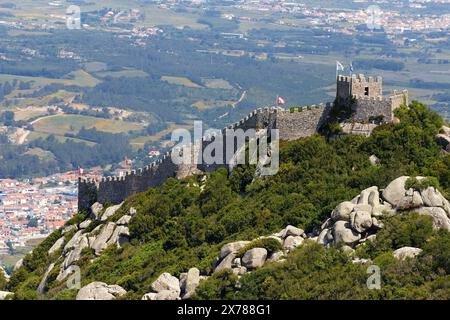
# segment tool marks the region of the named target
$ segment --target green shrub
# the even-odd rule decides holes
[[[437,178],[433,177],[426,177],[420,180],[415,177],[409,177],[405,183],[405,188],[408,189],[412,188],[416,190],[420,190],[421,191],[426,189],[429,187],[433,187],[437,189],[439,188],[439,182]]]
[[[384,251],[394,250],[406,246],[417,247],[421,248],[433,234],[433,227],[432,218],[429,216],[420,215],[416,213],[404,213],[389,217],[383,220],[385,227],[378,232],[377,235],[376,240],[372,243],[367,244],[369,253],[373,257]]]
[[[206,281],[202,281],[197,289],[195,294],[194,299],[203,300],[211,300],[228,299],[232,299],[234,295],[235,287],[238,279],[236,275],[231,271],[233,270],[225,269],[215,273]]]
[[[262,238],[254,240],[239,250],[236,254],[237,257],[242,257],[245,253],[245,252],[254,248],[264,248],[268,251],[268,255],[269,255],[275,252],[282,250],[282,246],[280,242],[273,238]]]

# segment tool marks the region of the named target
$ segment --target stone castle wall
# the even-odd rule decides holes
[[[234,131],[240,129],[244,130],[253,129],[258,132],[262,129],[268,130],[270,136],[270,129],[279,129],[279,140],[293,140],[315,134],[326,120],[333,104],[322,105],[305,108],[295,108],[291,111],[273,107],[257,109],[241,120],[223,129],[217,134],[203,137],[195,146],[195,151],[191,153],[192,158],[203,155],[205,150],[211,150],[216,139],[224,139],[222,154],[218,156],[220,163],[210,164],[202,163],[175,165],[172,160],[172,156],[169,152],[160,160],[142,169],[132,171],[121,177],[105,177],[101,181],[79,180],[79,197],[78,201],[80,210],[87,209],[95,202],[116,204],[121,202],[131,195],[161,185],[170,177],[181,178],[200,172],[209,172],[214,171],[221,167],[229,167],[230,159],[226,152],[227,142],[231,140],[233,152],[237,151],[237,140],[234,136]],[[363,75],[349,77],[340,75],[337,79],[337,87],[336,98],[339,104],[344,103],[353,107],[353,120],[360,121],[366,124],[372,117],[383,116],[385,122],[390,122],[394,120],[393,111],[404,103],[408,103],[408,92],[405,90],[401,92],[394,92],[391,96],[382,97],[382,77],[369,77],[367,81]],[[227,140],[227,135],[233,134],[233,139]],[[231,132],[226,130],[231,128]]]
[[[231,133],[227,129],[235,130],[240,129],[244,131],[251,129],[257,130],[264,129],[279,129],[280,140],[292,140],[310,136],[316,133],[325,120],[332,105],[319,105],[292,111],[275,108],[258,109],[252,112],[246,117],[222,130],[220,135],[203,137],[201,144],[201,153],[218,137],[224,139],[223,159],[217,164],[177,165],[173,163],[170,152],[161,159],[144,168],[128,172],[125,176],[117,177],[105,177],[98,181],[79,178],[78,210],[86,210],[95,202],[117,204],[123,201],[131,195],[162,185],[169,177],[180,178],[192,174],[199,170],[205,172],[214,171],[221,167],[228,167],[229,160],[226,153],[226,135]],[[233,142],[233,149],[236,153],[237,146],[235,138],[229,140]]]
[[[372,117],[383,116],[383,121],[388,122],[392,122],[394,119],[394,110],[401,106],[403,103],[408,104],[408,90],[404,90],[401,92],[394,91],[390,96],[384,97],[360,97],[356,99],[352,107],[354,112],[353,119],[357,121],[361,121],[365,122],[369,121]]]

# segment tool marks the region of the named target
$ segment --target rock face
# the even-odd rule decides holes
[[[200,273],[199,269],[195,268],[190,268],[186,276],[184,292],[183,299],[189,299],[195,292],[195,291],[199,285],[200,279]]]
[[[64,244],[64,237],[60,237],[62,238],[58,239],[48,251],[48,255],[51,255],[57,251],[61,249]]]
[[[175,277],[168,273],[163,273],[152,283],[151,288],[153,291],[157,292],[157,293],[165,290],[178,292],[178,296],[179,295],[181,290],[180,288],[180,284],[179,279]]]
[[[117,225],[121,225],[126,226],[128,225],[132,217],[129,215],[125,215],[123,216],[117,221]]]
[[[113,233],[115,227],[115,223],[111,222],[110,222],[104,226],[101,230],[99,234],[95,239],[92,245],[91,244],[91,248],[95,250],[95,255],[100,255],[103,250],[106,249],[108,240],[110,239]]]
[[[103,214],[100,219],[102,221],[106,221],[106,220],[117,212],[117,210],[119,210],[123,204],[123,203],[124,202],[120,203],[120,204],[108,207]]]
[[[153,292],[148,293],[143,296],[141,300],[176,300],[180,298],[181,288],[179,279],[173,276],[168,273],[163,273],[152,283],[151,288]],[[195,277],[198,270],[189,269],[188,275],[190,271],[190,276],[186,275],[185,284],[187,290],[188,281],[189,279],[189,291],[195,290],[195,284],[196,280]]]
[[[406,188],[405,184],[410,177],[406,176],[402,176],[392,181],[381,194],[376,186],[365,189],[360,194],[350,201],[346,201],[339,204],[331,213],[331,217],[322,225],[321,229],[317,234],[317,242],[323,245],[347,245],[351,248],[353,248],[369,239],[373,240],[376,232],[384,227],[382,220],[382,216],[396,214],[398,210],[410,212],[416,212],[423,215],[432,216],[434,228],[450,230],[450,204],[436,188],[429,186],[422,190],[418,190],[411,188]],[[424,177],[415,177],[419,181],[425,179]]]
[[[18,260],[14,266],[13,271],[14,272],[15,272],[22,267],[23,263],[23,257],[22,259]]]
[[[443,127],[442,128],[442,133],[438,134],[436,137],[437,142],[443,147],[444,151],[449,152],[450,152],[450,128],[445,126]]]
[[[275,235],[278,237],[284,239],[288,237],[289,236],[301,236],[304,234],[304,230],[301,229],[291,225],[288,225],[287,227],[277,234]]]
[[[123,288],[117,285],[108,285],[102,282],[93,282],[80,289],[76,297],[76,300],[112,300],[127,293]]]
[[[156,293],[153,292],[145,294],[142,298],[142,300],[154,300],[152,301],[161,300],[177,300],[179,296],[176,291],[164,290],[163,291]]]
[[[53,269],[55,265],[53,262],[48,268],[45,273],[42,280],[41,281],[38,287],[37,292],[40,294],[44,294],[45,287],[47,283],[48,276]]]
[[[265,263],[267,256],[267,250],[263,248],[254,248],[247,251],[242,258],[242,265],[248,269],[254,269],[260,267]]]
[[[90,208],[90,215],[93,220],[98,220],[103,209],[103,205],[101,203],[95,202]]]
[[[423,250],[419,248],[411,247],[403,247],[398,249],[393,252],[394,257],[400,260],[405,260],[408,258],[414,258],[420,254]]]
[[[292,250],[302,244],[304,240],[304,238],[300,236],[294,236],[290,235],[285,239],[283,244],[283,248],[288,250]]]
[[[356,243],[361,237],[361,235],[351,228],[351,227],[350,223],[343,221],[338,221],[334,224],[333,231],[334,231],[333,235],[334,243],[337,244],[341,244],[352,245]]]
[[[395,207],[398,205],[406,193],[405,184],[409,177],[407,176],[403,176],[396,179],[389,184],[384,190],[382,194],[383,198]]]
[[[236,256],[234,253],[231,253],[221,260],[221,262],[214,268],[214,272],[217,272],[224,269],[231,269],[233,264],[233,262]]]
[[[219,258],[222,259],[231,253],[235,253],[245,246],[251,242],[249,241],[236,241],[238,242],[234,242],[226,244],[222,247],[220,253]]]

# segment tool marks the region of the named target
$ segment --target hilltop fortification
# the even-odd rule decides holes
[[[336,101],[338,105],[346,105],[351,107],[353,114],[351,120],[365,122],[381,117],[383,122],[392,122],[394,119],[394,110],[404,104],[408,104],[408,90],[394,91],[389,96],[383,96],[382,77],[368,77],[368,81],[362,73],[358,77],[354,74],[351,76],[338,76],[337,81],[337,86]]]
[[[294,140],[316,134],[326,121],[333,107],[350,106],[352,110],[351,121],[356,122],[369,122],[376,117],[381,117],[384,122],[390,122],[394,120],[393,111],[408,100],[408,91],[396,92],[386,98],[382,96],[382,77],[373,78],[369,77],[368,82],[362,74],[357,78],[355,74],[350,77],[338,76],[337,85],[336,104],[332,103],[286,109],[274,107],[268,107],[255,110],[239,121],[221,130],[221,135],[224,142],[224,152],[226,148],[226,137],[241,128],[244,132],[249,129],[262,130],[278,129],[280,140]],[[223,152],[224,158],[219,164],[208,164],[176,165],[172,160],[172,153],[167,153],[159,160],[144,168],[128,172],[123,176],[104,177],[100,181],[80,178],[78,186],[78,204],[79,210],[88,209],[94,202],[117,204],[121,202],[131,195],[163,184],[169,177],[182,178],[197,172],[210,172],[222,167],[227,167],[231,159],[226,159],[227,155]],[[196,150],[195,155],[201,154],[218,136],[204,136],[201,143],[201,150]],[[233,150],[237,152],[237,146],[233,136]]]

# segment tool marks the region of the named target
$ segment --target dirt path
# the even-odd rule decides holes
[[[32,125],[39,121],[44,119],[54,117],[62,115],[60,114],[53,114],[55,115],[50,115],[41,117],[36,119],[29,123]]]

